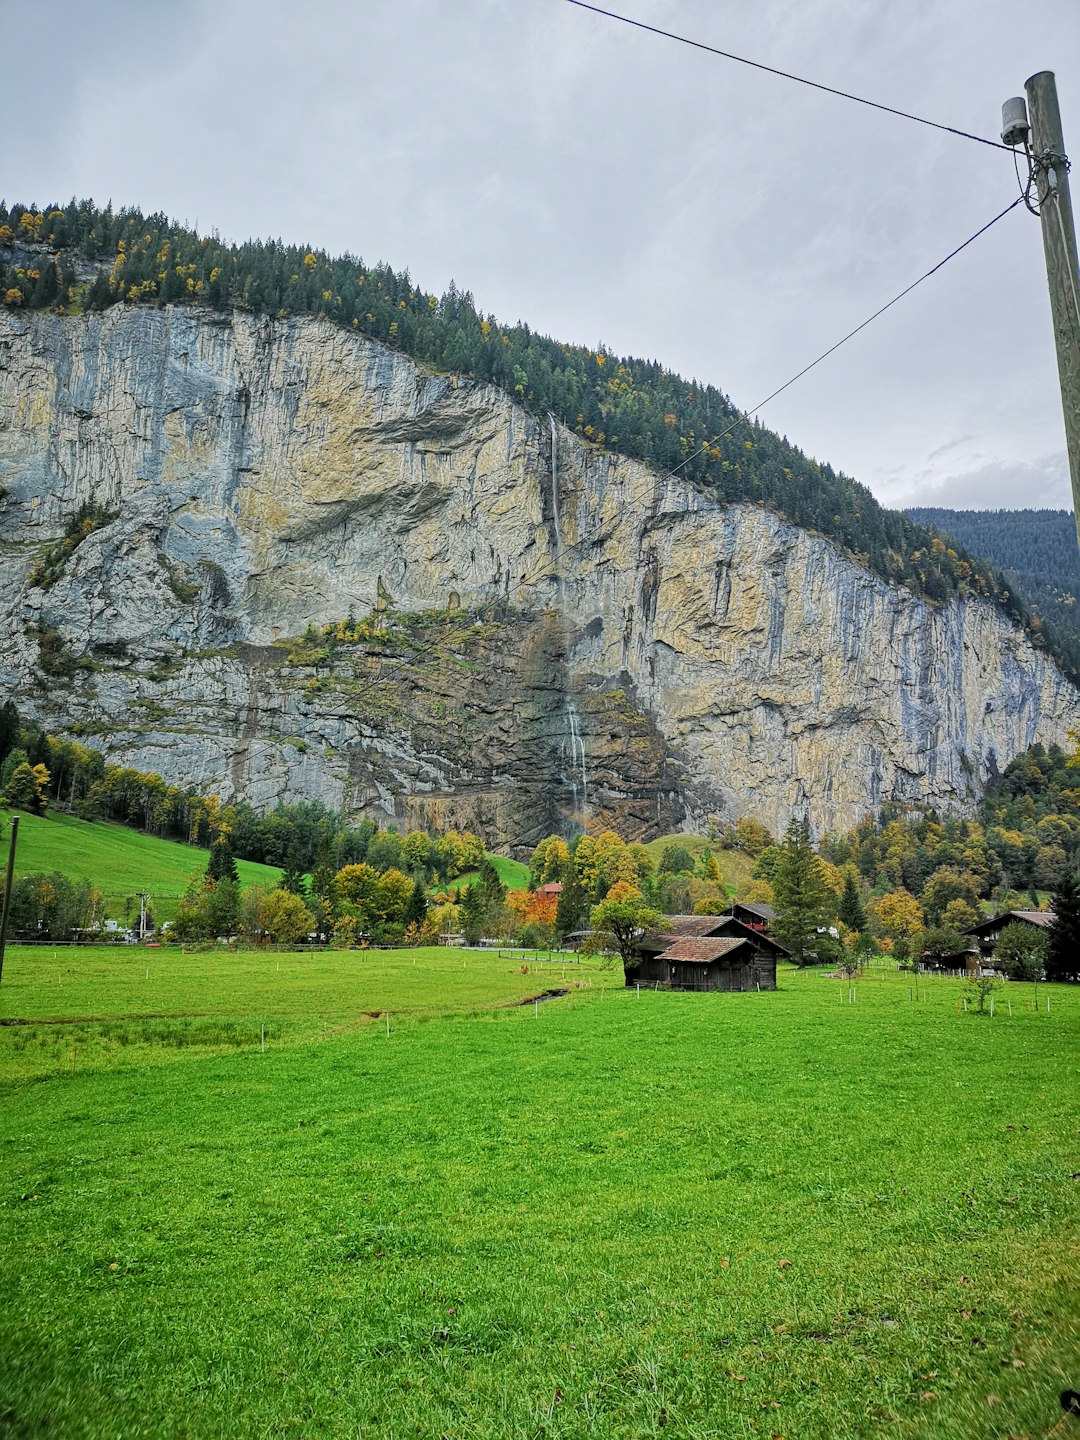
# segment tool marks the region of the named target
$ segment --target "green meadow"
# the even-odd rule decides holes
[[[488,854],[488,858],[504,886],[509,890],[529,888],[530,870],[527,864],[500,855]],[[479,877],[479,871],[471,871],[446,882],[437,882],[431,886],[432,891],[453,890],[474,883]]]
[[[145,889],[157,903],[158,920],[171,917],[192,876],[204,873],[210,853],[204,849],[146,835],[128,827],[102,821],[88,822],[52,809],[41,817],[19,811],[16,875],[57,871],[75,879],[88,879],[106,895],[108,915],[122,919],[124,900]],[[237,866],[242,887],[258,882],[276,886],[282,873],[277,867],[239,860]],[[5,839],[10,832],[11,810],[0,809]]]
[[[588,1437],[1043,1437],[1059,1422],[1058,1391],[1076,1382],[1076,1062],[1080,993],[1070,988],[1006,986],[991,1017],[963,1011],[961,981],[919,982],[878,967],[855,988],[821,973],[782,969],[777,993],[735,995],[626,992],[615,969],[450,950],[295,955],[10,948],[0,1007],[1,1024],[0,1434],[24,1437]],[[539,1005],[515,1003],[553,987],[569,993]]]

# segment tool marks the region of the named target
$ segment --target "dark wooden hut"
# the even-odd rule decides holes
[[[750,939],[728,936],[676,940],[665,952],[653,958],[648,967],[655,975],[654,984],[684,990],[732,992],[776,988],[776,957],[763,948],[757,948]]]
[[[664,930],[645,934],[638,943],[638,965],[627,969],[626,983],[684,989],[734,991],[776,989],[776,959],[789,953],[770,937],[728,914],[720,916],[671,916]]]

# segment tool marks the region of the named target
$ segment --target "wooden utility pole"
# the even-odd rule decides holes
[[[0,917],[0,978],[2,978],[3,962],[12,889],[19,819],[16,815],[11,821],[11,832],[9,840],[9,849],[6,873],[6,880]]]
[[[1069,189],[1068,170],[1054,72],[1042,71],[1027,80],[1025,86],[1031,130],[1031,154],[1037,190],[1054,329],[1078,542],[1080,545],[1080,269],[1078,265],[1076,232]]]

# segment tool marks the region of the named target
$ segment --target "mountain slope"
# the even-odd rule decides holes
[[[906,511],[916,522],[952,538],[968,550],[989,560],[1015,587],[1023,591],[1040,615],[1061,633],[1070,632],[1080,637],[1080,556],[1073,513],[1065,510],[1020,510],[962,511],[932,508],[914,508]]]
[[[418,290],[406,273],[275,241],[228,245],[156,216],[74,202],[42,211],[0,205],[0,295],[10,307],[102,310],[119,303],[158,306],[191,302],[267,316],[317,315],[401,350],[427,366],[497,384],[542,419],[550,412],[586,442],[608,447],[659,470],[678,473],[716,500],[760,503],[794,523],[828,535],[883,578],[941,602],[956,594],[984,595],[1029,631],[1033,644],[1047,649],[1075,682],[1080,675],[1080,638],[1045,621],[1031,626],[1027,602],[988,565],[936,540],[904,515],[881,507],[866,487],[820,463],[760,425],[741,422],[737,407],[715,387],[698,385],[648,361],[559,343],[522,325],[506,326],[478,311],[471,296],[452,287],[441,299]]]
[[[1062,742],[1076,719],[1076,690],[993,605],[967,597],[932,603],[889,585],[833,544],[754,505],[717,503],[689,483],[596,448],[522,409],[496,387],[427,372],[399,352],[317,319],[116,305],[97,315],[0,314],[0,478],[2,505],[0,677],[47,726],[79,734],[126,763],[261,805],[308,796],[374,818],[472,828],[499,846],[529,846],[552,829],[609,823],[644,838],[754,813],[775,831],[806,808],[818,827],[844,828],[886,800],[968,805],[1010,757],[1037,740]]]

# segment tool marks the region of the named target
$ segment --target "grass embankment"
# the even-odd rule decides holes
[[[508,890],[527,889],[529,885],[530,873],[528,865],[503,856],[489,854],[488,857],[502,882]],[[446,882],[439,882],[432,886],[432,891],[452,890],[472,884],[479,878],[479,872],[471,871]]]
[[[107,915],[123,920],[125,900],[144,889],[149,893],[157,922],[174,917],[177,900],[183,895],[192,876],[204,873],[209,858],[206,849],[148,836],[126,826],[100,821],[90,823],[54,810],[41,817],[19,811],[20,820],[16,874],[57,871],[75,879],[88,879],[105,894]],[[283,872],[278,867],[242,860],[236,861],[242,888],[256,882],[276,886]],[[490,859],[504,884],[510,889],[527,888],[529,880],[528,865],[493,854]],[[472,883],[478,878],[475,871],[449,882],[450,888]],[[0,807],[0,818],[6,827],[12,812]]]
[[[158,921],[171,917],[192,876],[204,873],[209,857],[206,849],[145,835],[126,826],[103,821],[87,822],[55,810],[39,817],[20,810],[16,866],[16,875],[38,872],[60,872],[74,879],[88,879],[106,895],[106,914],[122,920],[125,900],[144,889],[149,893]],[[282,873],[278,867],[241,860],[236,861],[242,887],[257,882],[276,886]],[[6,832],[13,811],[0,809]]]
[[[628,1437],[941,1437],[1046,1434],[1057,1421],[1057,1392],[1075,1380],[1076,1309],[1069,1290],[1078,991],[1050,986],[1051,1014],[1024,1009],[1031,990],[1011,987],[995,1018],[958,1013],[959,982],[933,980],[911,1004],[907,978],[882,971],[860,983],[852,1006],[841,981],[782,969],[779,993],[735,996],[624,992],[617,971],[569,970],[593,986],[538,1008],[496,1008],[557,982],[555,966],[528,974],[499,956],[445,952],[301,956],[153,955],[150,981],[130,973],[136,957],[80,953],[59,980],[49,951],[9,951],[0,1012],[37,1017],[195,1009],[244,1031],[178,1047],[174,1019],[146,1023],[138,1042],[102,1052],[73,1078],[66,1026],[0,1027],[0,1066],[9,1078],[2,1112],[0,1347],[9,1433],[102,1436]],[[267,1013],[281,1021],[260,1054],[258,1025]],[[29,1035],[45,1037],[32,1079]],[[369,1011],[392,1013],[391,1034]]]
[[[716,857],[720,866],[724,881],[730,895],[737,898],[743,895],[752,878],[752,872],[757,862],[754,858],[741,850],[723,849],[719,844],[699,835],[683,834],[670,834],[648,843],[646,848],[658,869],[665,850],[669,845],[676,844],[687,850],[697,862],[705,848],[709,848]]]

